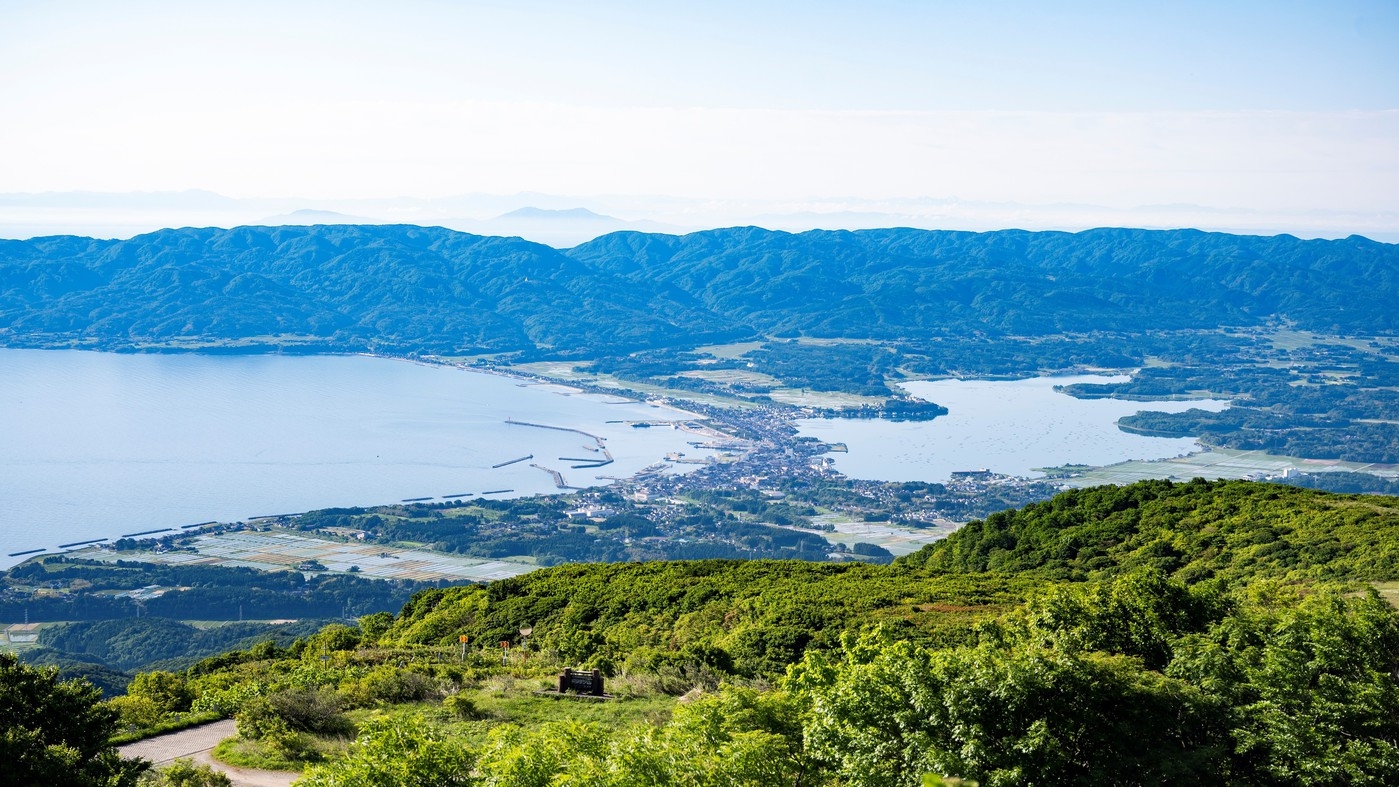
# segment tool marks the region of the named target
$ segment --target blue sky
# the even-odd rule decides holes
[[[1303,217],[1342,213],[1389,223],[1399,210],[1399,2],[1036,3],[1032,2],[400,2],[394,3],[0,2],[0,192],[210,190],[238,197],[377,198],[478,193],[628,194],[715,201],[961,200],[1022,205],[1091,204],[1124,211],[1141,205],[1186,204]]]

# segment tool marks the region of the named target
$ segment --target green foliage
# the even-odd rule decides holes
[[[107,706],[118,712],[120,721],[122,727],[140,729],[153,727],[160,722],[164,714],[162,707],[148,697],[126,695],[116,697],[106,702]]]
[[[436,693],[435,683],[429,675],[388,665],[380,665],[359,679],[343,687],[342,691],[349,702],[356,705],[393,704],[421,701]]]
[[[1143,567],[1153,567],[1191,583],[1214,577],[1231,580],[1272,577],[1375,581],[1399,578],[1399,499],[1368,496],[1341,496],[1283,486],[1234,481],[1205,482],[1198,479],[1186,484],[1150,480],[1124,487],[1107,486],[1066,492],[1050,500],[969,523],[946,539],[899,561],[902,565],[935,571],[1024,573],[1076,580]]]
[[[1116,577],[1109,581],[1057,587],[1033,599],[1003,622],[1008,631],[1039,646],[1073,653],[1093,651],[1121,654],[1138,658],[1150,669],[1161,670],[1172,660],[1174,643],[1185,634],[1204,631],[1208,625],[1223,616],[1227,605],[1214,585],[1187,586],[1156,569],[1146,568]]]
[[[805,734],[812,755],[827,763],[843,783],[855,787],[918,786],[926,772],[976,779],[987,785],[1038,784],[1122,785],[1170,783],[1210,783],[1223,774],[1220,735],[1224,727],[1222,711],[1188,684],[1145,670],[1133,658],[1097,653],[1071,653],[1025,645],[1008,648],[987,645],[932,651],[901,642],[885,645],[867,639],[849,642],[839,662],[812,655],[792,673],[791,686],[811,705]]]
[[[381,612],[359,618],[359,627],[362,633],[362,638],[365,643],[377,643],[380,638],[392,626],[394,615],[388,612]]]
[[[744,356],[764,371],[781,379],[792,387],[807,388],[819,391],[844,391],[870,396],[890,396],[893,392],[885,383],[885,377],[892,371],[898,356],[895,351],[878,345],[858,344],[810,345],[793,342],[767,343]]]
[[[196,763],[189,759],[181,758],[168,765],[151,772],[142,778],[141,787],[232,787],[232,783],[228,776],[206,764]]]
[[[440,729],[415,715],[396,715],[367,721],[344,757],[330,764],[312,766],[298,783],[304,787],[397,787],[401,785],[416,785],[420,787],[448,787],[475,783],[470,774],[473,764],[467,749],[444,736]]]
[[[7,782],[15,784],[50,785],[57,787],[133,786],[146,763],[122,760],[108,741],[117,730],[118,711],[101,703],[101,693],[86,682],[72,681],[58,682],[55,670],[32,668],[19,664],[13,654],[0,653],[0,756]]]
[[[506,724],[494,727],[479,747],[445,737],[440,729],[419,717],[399,715],[371,721],[344,759],[309,770],[304,785],[461,784],[525,787],[572,783],[626,787],[633,785],[816,785],[822,783],[815,764],[804,755],[797,707],[791,697],[781,692],[763,694],[750,690],[728,689],[677,707],[671,720],[658,728],[645,723],[613,731],[599,725],[572,721],[555,721],[529,726]]]
[[[533,627],[530,647],[556,655],[564,664],[597,666],[614,673],[628,666],[652,672],[665,665],[696,676],[707,670],[744,675],[779,675],[809,648],[837,649],[841,631],[883,620],[903,622],[911,604],[952,602],[957,609],[922,617],[924,627],[909,634],[926,638],[969,636],[972,622],[1020,599],[1012,581],[963,577],[930,578],[863,564],[815,564],[786,561],[695,561],[667,563],[569,565],[543,569],[481,588],[455,588],[429,592],[406,607],[385,639],[403,644],[451,645],[464,633],[474,644],[516,640],[519,628]],[[683,681],[674,687],[683,692],[695,684]]]
[[[932,548],[889,565],[719,561],[560,566],[480,587],[433,589],[415,596],[392,622],[379,617],[357,629],[337,624],[288,651],[273,647],[213,661],[183,676],[199,707],[240,707],[238,761],[311,766],[310,784],[917,785],[927,783],[1135,785],[1178,783],[1289,787],[1321,783],[1383,785],[1399,781],[1399,612],[1356,585],[1392,577],[1398,537],[1395,499],[1335,495],[1268,484],[1146,482],[1129,487],[1081,490],[973,524]],[[536,695],[561,665],[603,667],[616,700],[594,704]],[[360,739],[343,753],[327,747],[343,703],[369,707],[418,702],[415,714],[366,709]],[[160,694],[171,679],[153,676],[132,700]],[[492,646],[503,639],[517,645],[507,660]],[[525,654],[517,637],[522,627],[533,628]],[[462,633],[475,645],[464,654],[455,646]],[[737,676],[751,688],[722,685]]]
[[[1291,476],[1281,482],[1289,485],[1340,493],[1354,493],[1377,494],[1393,497],[1399,495],[1399,479],[1377,476],[1371,473],[1340,471],[1330,471],[1315,473],[1302,473]]]
[[[131,638],[133,647],[119,646],[116,651],[147,649],[153,653],[140,663],[190,654],[179,651],[182,643],[202,655],[242,645],[239,641],[259,635],[276,637],[289,627],[250,623],[204,631],[178,628],[177,620],[239,621],[242,616],[261,619],[309,619],[339,617],[347,610],[360,614],[399,608],[414,591],[429,587],[430,583],[379,580],[349,575],[317,575],[307,580],[300,572],[259,570],[215,565],[165,565],[135,561],[106,562],[55,555],[21,565],[3,575],[7,586],[44,582],[67,584],[71,592],[64,596],[0,598],[0,622],[23,622],[27,609],[30,619],[52,621],[111,621],[113,628],[76,628],[76,642],[52,645],[62,650],[100,652],[102,640]],[[153,585],[172,589],[144,603],[140,619],[132,601],[103,591],[137,589]]]
[[[189,710],[194,697],[183,676],[163,671],[155,671],[138,674],[132,681],[127,690],[130,697],[148,699],[162,714]]]
[[[484,714],[472,697],[465,692],[448,695],[443,701],[443,706],[454,716],[460,719],[469,721],[482,718]]]
[[[1399,701],[1399,613],[1372,593],[1356,599],[1328,589],[1299,598],[1295,588],[1273,586],[1262,588],[1263,603],[1253,603],[1203,633],[1186,637],[1177,645],[1178,655],[1166,672],[1199,686],[1232,710],[1229,717],[1237,778],[1240,783],[1385,785],[1399,783],[1399,720],[1393,711]]]
[[[128,729],[115,735],[110,739],[113,745],[121,745],[170,732],[174,732],[216,721],[223,717],[221,714],[204,711],[186,712],[165,717],[148,726]],[[125,697],[118,697],[108,703],[118,703]]]
[[[333,623],[326,626],[313,636],[308,639],[303,655],[304,659],[317,659],[331,652],[352,650],[359,645],[361,637],[361,631],[344,624]]]
[[[266,743],[288,759],[296,759],[305,749],[300,733],[339,736],[349,735],[353,730],[353,725],[341,711],[341,702],[337,695],[330,691],[301,689],[281,691],[263,696],[253,696],[243,703],[237,715],[237,729],[241,737]]]
[[[1233,407],[1218,413],[1194,409],[1179,413],[1144,412],[1120,419],[1119,424],[1124,431],[1157,436],[1180,437],[1198,437],[1208,445],[1246,450],[1261,450],[1280,455],[1370,463],[1399,463],[1399,427],[1391,423],[1368,423],[1339,419],[1320,419],[1244,407]]]

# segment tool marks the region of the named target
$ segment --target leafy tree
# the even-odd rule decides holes
[[[1199,686],[1231,709],[1229,723],[1234,749],[1234,767],[1239,783],[1275,785],[1333,784],[1384,785],[1399,783],[1399,719],[1393,710],[1399,706],[1399,613],[1372,591],[1359,599],[1328,589],[1299,598],[1296,589],[1266,584],[1252,593],[1255,601],[1201,634],[1184,637],[1168,673]]]
[[[148,699],[162,714],[189,710],[195,696],[183,676],[163,671],[153,671],[138,674],[129,685],[127,691],[130,697]]]
[[[362,633],[362,638],[365,643],[376,643],[382,635],[387,632],[392,625],[394,617],[390,612],[380,612],[361,617],[358,622]]]
[[[1191,588],[1156,569],[1140,569],[1108,581],[1058,587],[1032,600],[1003,624],[1022,638],[1044,647],[1052,647],[1071,652],[1095,651],[1134,656],[1152,670],[1163,670],[1172,658],[1174,641],[1183,634],[1204,631],[1209,623],[1221,617],[1226,603],[1212,583]]]
[[[931,651],[902,642],[885,644],[868,637],[850,641],[838,662],[813,653],[791,673],[792,688],[808,703],[806,738],[811,755],[826,762],[843,783],[856,787],[918,786],[926,772],[975,779],[990,787],[1024,784],[1126,785],[1211,782],[1225,773],[1222,708],[1188,684],[1144,670],[1134,659],[1098,653],[1070,653],[1028,645],[968,647]]]
[[[36,669],[20,664],[14,654],[0,653],[0,760],[7,783],[25,785],[52,785],[56,787],[126,787],[133,784],[148,765],[145,761],[122,760],[108,740],[117,730],[118,711],[101,702],[101,693],[86,681],[58,681],[54,669]]]
[[[122,726],[132,728],[141,728],[152,727],[160,721],[163,715],[161,708],[157,704],[147,697],[127,695],[122,695],[107,701],[108,706],[117,711]]]

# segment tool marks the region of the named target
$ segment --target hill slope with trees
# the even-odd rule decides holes
[[[904,229],[789,233],[750,228],[714,230],[679,236],[618,232],[564,251],[514,238],[492,238],[417,226],[316,226],[164,230],[121,241],[61,236],[0,242],[0,343],[10,346],[87,347],[106,349],[208,347],[455,354],[511,352],[532,356],[577,357],[653,348],[676,348],[763,335],[831,337],[913,341],[943,336],[1049,335],[1078,332],[1202,329],[1256,325],[1279,319],[1319,332],[1393,333],[1399,326],[1390,298],[1399,288],[1399,247],[1358,238],[1331,241],[1182,231],[1103,229],[1077,233],[1005,231],[977,233]]]
[[[946,540],[887,566],[836,566],[784,561],[705,561],[557,566],[482,587],[432,589],[416,594],[399,615],[375,614],[352,626],[333,624],[286,647],[270,642],[203,661],[181,672],[144,673],[111,705],[128,725],[168,723],[182,714],[235,715],[241,737],[220,747],[221,757],[306,769],[302,784],[541,785],[558,783],[909,786],[954,776],[987,785],[1208,783],[1236,785],[1393,784],[1399,777],[1399,614],[1374,588],[1395,577],[1391,556],[1399,546],[1399,500],[1247,483],[1198,481],[1083,490],[973,524]],[[545,691],[563,666],[602,669],[612,698],[601,705],[562,699]]]

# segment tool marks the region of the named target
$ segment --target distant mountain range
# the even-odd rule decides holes
[[[1399,247],[1356,237],[1333,241],[1181,231],[1102,229],[1076,233],[1009,231],[978,233],[900,229],[788,233],[749,228],[718,229],[681,236],[619,231],[564,251],[530,241],[403,225],[336,225],[164,230],[117,242],[65,236],[0,242],[0,343],[10,346],[127,348],[223,346],[459,354],[513,352],[529,357],[575,357],[775,335],[914,341],[945,336],[1038,336],[1072,332],[1204,329],[1286,320],[1303,329],[1369,335],[1399,331]],[[584,222],[606,219],[589,212],[561,211]],[[553,219],[552,211],[531,211],[516,220]]]
[[[1032,230],[1079,231],[1093,227],[1196,228],[1236,234],[1267,235],[1288,232],[1302,237],[1341,238],[1357,233],[1384,242],[1399,242],[1399,212],[1391,210],[1353,211],[1288,211],[1186,204],[1119,206],[1059,203],[1022,203],[968,200],[945,195],[901,198],[806,197],[785,200],[671,196],[652,194],[563,195],[542,193],[467,193],[427,197],[230,197],[208,191],[194,190],[178,192],[88,192],[0,193],[0,238],[26,238],[68,234],[107,238],[126,238],[168,227],[233,227],[251,225],[307,224],[309,214],[324,213],[326,224],[409,224],[439,226],[482,235],[515,236],[565,249],[611,232],[627,230],[681,234],[711,227],[754,225],[793,233],[822,228],[856,230],[896,227],[982,231],[1011,227]]]

